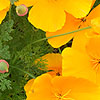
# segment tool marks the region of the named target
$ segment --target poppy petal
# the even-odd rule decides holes
[[[45,55],[41,58],[44,60],[47,60],[46,64],[48,65],[46,66],[48,69],[49,70],[54,70],[48,73],[51,75],[54,76],[56,76],[56,75],[58,72],[61,76],[62,72],[62,58],[61,54],[57,53],[50,53]]]
[[[74,17],[71,15],[67,13],[66,14],[66,22],[62,29],[55,32],[48,32],[46,33],[46,37],[48,37],[56,35],[62,34],[76,30],[80,23],[80,20],[78,20]],[[49,39],[48,40],[49,43],[52,47],[57,48],[67,43],[74,37],[74,33],[70,34],[69,34],[62,36],[56,37]]]
[[[8,9],[7,7],[6,9],[5,9],[1,11],[0,12],[0,23],[1,25],[2,21],[6,16]]]
[[[34,81],[34,94],[27,99],[28,100],[40,100],[40,98],[43,98],[43,100],[51,100],[52,96],[52,91],[50,90],[52,90],[51,86],[52,88],[51,81],[52,77],[48,74],[42,74],[41,76],[37,77]],[[44,87],[44,85],[45,85],[45,86]],[[47,92],[46,93],[46,91],[47,91]],[[51,98],[50,99],[50,97],[51,97]]]
[[[96,75],[93,69],[92,68],[89,56],[87,54],[79,52],[80,51],[70,48],[65,48],[62,53],[63,60],[62,61],[62,75],[65,76],[72,76],[85,78],[94,81],[92,82],[96,82]]]
[[[53,86],[55,90],[55,93],[59,92],[57,93],[60,93],[61,91],[62,95],[65,95],[64,98],[73,98],[70,100],[95,100],[96,97],[96,100],[99,100],[100,99],[100,95],[99,97],[100,90],[97,85],[90,81],[86,79],[81,78],[69,77],[59,76],[57,76],[53,78],[52,81]],[[68,93],[67,95],[65,94]],[[69,94],[68,92],[69,90]]]
[[[87,25],[91,25],[91,20],[95,18],[100,17],[100,13],[98,13],[100,10],[100,3],[98,6],[93,9],[87,17],[86,20],[87,18],[86,22],[89,24]]]
[[[10,6],[10,0],[0,0],[0,12],[4,9],[5,9]]]
[[[59,1],[62,5],[63,8],[64,6],[65,11],[73,15],[74,17],[79,18],[85,17],[89,12],[90,11],[92,6],[94,2],[94,0],[75,0],[75,2],[72,1],[74,0],[59,0]]]
[[[100,59],[100,35],[97,35],[93,37],[89,39],[89,40],[86,46],[86,49],[89,55],[97,59]]]
[[[79,31],[81,32],[77,32],[74,37],[72,44],[72,48],[80,51],[81,52],[86,52],[86,47],[85,49],[86,45],[86,44],[89,38],[86,36],[86,31]]]
[[[46,0],[43,2],[44,1],[40,1],[33,6],[29,13],[29,15],[28,19],[32,25],[33,25],[37,28],[41,29],[45,31],[53,32],[58,30],[62,28],[64,26],[66,18],[66,14],[65,13],[60,7],[60,6],[49,2]]]
[[[19,0],[13,4],[17,5],[16,6],[22,5],[23,4],[28,7],[32,6],[39,0]]]
[[[34,79],[31,79],[31,81],[30,79],[24,87],[25,92],[26,90],[26,94],[28,97],[28,95],[31,90],[32,86],[34,82]]]

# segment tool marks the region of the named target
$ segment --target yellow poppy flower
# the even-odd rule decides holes
[[[86,52],[86,48],[85,48],[87,43],[90,38],[95,36],[100,35],[100,17],[97,17],[93,19],[92,18],[91,23],[92,29],[86,31],[82,31],[85,33],[81,34],[80,34],[76,37],[75,38],[75,39],[72,44],[72,48],[76,49],[82,52]],[[79,38],[80,36],[80,40]],[[82,32],[81,31],[81,33],[82,33]]]
[[[10,5],[10,0],[0,0],[0,24],[1,24],[7,13],[9,9]]]
[[[88,41],[89,37],[96,35],[100,35],[100,33],[95,32],[93,28],[91,29],[82,31],[75,34],[74,40],[72,46],[73,48],[79,50],[83,52],[86,52],[84,48],[85,48],[86,44]],[[100,18],[100,13],[98,13],[100,10],[100,5],[99,5],[95,8],[94,8],[86,18],[87,19],[85,23],[90,26],[92,26],[91,23],[93,20],[94,19],[98,18],[99,16]],[[80,47],[81,45],[81,49]],[[96,20],[95,21],[96,23]]]
[[[34,93],[28,97],[27,98],[26,100],[41,100],[39,99],[48,100],[100,100],[100,91],[98,86],[91,82],[85,79],[72,77],[57,76],[52,78],[50,74],[44,74],[38,77],[34,80]]]
[[[44,60],[45,62],[44,63],[46,63],[47,66],[46,66],[48,68],[48,70],[52,70],[50,72],[47,72],[54,77],[54,76],[61,76],[62,75],[62,57],[61,54],[58,53],[49,53],[49,54],[47,54],[41,57],[42,60]],[[34,84],[34,79],[32,79],[27,82],[27,84],[24,86],[24,88],[26,92],[27,97],[28,97],[34,93],[34,87],[33,87],[33,84]],[[40,61],[38,58],[36,62],[37,63],[37,61]],[[46,60],[46,61],[45,60]]]
[[[23,4],[28,6],[32,5],[33,6],[30,11],[29,13],[29,17],[28,18],[29,22],[37,28],[41,29],[45,31],[52,32],[54,32],[60,29],[64,26],[66,20],[66,16],[67,16],[65,12],[67,12],[71,14],[77,18],[81,18],[87,15],[89,12],[91,8],[91,4],[92,5],[94,0],[75,0],[75,2],[72,1],[74,0],[20,0],[16,3],[15,3],[16,5]]]
[[[63,50],[62,55],[63,58],[62,63],[62,75],[67,76],[71,75],[77,77],[82,77],[90,80],[94,82],[99,85],[100,85],[100,35],[96,36],[95,36],[89,39],[89,41],[87,43],[86,48],[85,48],[87,52],[85,53],[84,53],[72,48],[67,48]]]
[[[41,58],[43,62],[44,60],[44,64],[45,63],[48,70],[50,70],[50,72],[47,72],[53,76],[59,75],[58,76],[62,75],[62,58],[61,54],[57,53],[50,53],[48,54],[47,54],[41,57],[40,60]],[[39,62],[39,59],[38,60]]]
[[[92,19],[98,17],[100,17],[100,14],[98,13],[100,9],[100,5],[97,6],[97,7],[93,9],[90,13],[85,16],[80,18],[76,18],[75,15],[74,17],[72,13],[72,15],[68,13],[66,13],[66,21],[63,27],[61,27],[63,28],[55,32],[46,32],[46,37],[50,37],[51,36],[65,33],[70,32],[76,30],[80,28],[82,28],[92,25],[90,24]],[[78,44],[79,42],[80,44],[79,40],[80,41],[83,39],[80,39],[85,37],[84,34],[87,30],[83,30],[85,31],[82,31],[75,33],[62,36],[52,38],[48,39],[49,44],[55,48],[57,48],[67,43],[74,37],[73,45],[74,48],[74,45],[78,45],[76,43],[77,43],[76,41],[78,41]],[[92,2],[91,9],[93,5],[95,1],[95,0],[93,0]],[[74,40],[75,42],[74,44]]]

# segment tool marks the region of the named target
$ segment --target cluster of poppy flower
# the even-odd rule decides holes
[[[85,1],[79,0],[81,1],[78,0],[73,3],[72,2],[74,1],[70,0],[55,0],[57,1],[51,0],[37,0],[34,4],[33,8],[30,10],[28,20],[35,26],[45,31],[46,31],[46,36],[48,37],[64,33],[78,29],[89,26],[93,27],[92,28],[87,30],[81,31],[73,34],[69,34],[64,36],[51,38],[52,39],[48,39],[48,42],[55,48],[57,48],[65,44],[74,37],[73,41],[72,46],[71,48],[65,48],[62,52],[62,54],[54,54],[54,53],[43,56],[42,59],[46,59],[48,61],[47,64],[48,69],[53,71],[47,73],[40,76],[35,79],[33,79],[29,80],[25,87],[24,86],[26,92],[27,98],[27,100],[40,100],[41,98],[45,100],[99,100],[100,98],[100,69],[99,71],[100,65],[100,55],[99,51],[100,45],[100,37],[99,33],[100,33],[99,27],[100,21],[100,16],[99,12],[100,8],[100,4],[90,12],[91,9],[95,1],[96,0],[89,0],[91,1],[83,0]],[[69,8],[73,6],[74,10]],[[76,8],[79,6],[80,4],[80,8]],[[63,4],[63,9],[62,7]]]
[[[28,18],[29,22],[37,28],[41,29],[45,31],[46,31],[46,37],[49,37],[55,35],[66,33],[78,29],[90,26],[92,27],[89,29],[78,32],[75,33],[53,38],[48,39],[48,42],[55,48],[57,48],[65,44],[70,40],[73,38],[72,47],[65,48],[62,52],[62,54],[53,54],[55,53],[48,54],[43,56],[42,59],[46,59],[48,61],[47,64],[48,69],[53,71],[44,74],[34,79],[29,80],[25,87],[24,87],[26,92],[27,98],[26,100],[41,100],[39,99],[48,100],[100,100],[100,47],[100,12],[99,14],[100,9],[100,5],[99,5],[92,10],[91,10],[96,0],[75,0],[75,2],[72,0],[20,0],[15,3],[16,6],[19,6],[23,4],[27,7],[33,6],[29,12],[29,14]],[[9,2],[6,0],[7,4],[8,5],[0,5],[2,9],[0,9],[0,15],[3,10],[10,8],[9,7]]]
[[[84,55],[80,53],[79,54],[75,54],[79,51],[71,51],[72,50],[71,48],[67,48],[67,51],[66,49],[61,53],[63,54],[55,53],[51,53],[47,54],[42,57],[43,61],[45,58],[48,62],[47,63],[48,70],[53,70],[53,71],[43,74],[42,75],[37,77],[36,79],[32,79],[28,81],[24,88],[26,92],[27,98],[26,100],[41,100],[39,99],[48,100],[100,100],[100,89],[99,84],[98,86],[96,82],[93,82],[97,80],[95,79],[91,81],[90,80],[89,78],[93,79],[96,74],[96,71],[92,69],[92,64],[90,70],[90,66],[86,66],[87,64],[87,62],[89,63],[91,62],[88,62]],[[84,64],[84,59],[85,59],[86,63],[86,64]],[[77,59],[75,58],[79,56],[79,58]],[[86,76],[84,79],[84,75]],[[100,80],[100,78],[97,79]],[[74,55],[72,54],[75,53]],[[68,51],[69,49],[70,51]],[[83,62],[81,61],[83,60]],[[82,68],[80,67],[82,66]],[[81,58],[80,57],[81,55]],[[67,67],[68,66],[70,67]],[[89,68],[86,68],[87,67]],[[90,73],[91,72],[93,73]],[[83,67],[84,66],[84,68]]]

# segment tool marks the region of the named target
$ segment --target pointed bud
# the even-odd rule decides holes
[[[25,16],[28,12],[28,8],[23,4],[16,7],[16,12],[18,16]]]
[[[4,60],[0,60],[0,73],[3,73],[8,72],[9,66],[8,62],[7,62]]]

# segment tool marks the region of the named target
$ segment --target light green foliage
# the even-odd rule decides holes
[[[24,100],[26,98],[24,88],[24,86],[28,80],[32,78],[28,73],[29,73],[35,77],[41,75],[41,74],[46,72],[47,71],[45,67],[45,63],[41,60],[41,63],[35,63],[36,59],[37,59],[44,55],[48,53],[53,52],[53,48],[49,45],[47,41],[44,41],[37,43],[34,44],[34,42],[40,39],[45,37],[45,32],[41,31],[42,30],[37,29],[33,26],[31,25],[27,19],[27,15],[23,17],[21,17],[17,16],[15,9],[15,6],[12,6],[11,13],[11,19],[12,19],[14,23],[13,27],[13,31],[11,31],[10,36],[13,38],[9,41],[7,41],[6,46],[7,44],[9,48],[10,60],[9,58],[8,62],[10,66],[9,67],[9,74],[8,78],[11,82],[12,89],[3,91],[0,97],[0,100]],[[9,17],[7,16],[3,24],[5,24],[6,20],[9,20]],[[44,71],[39,69],[42,68],[44,69]],[[20,69],[22,70],[19,70]]]
[[[9,21],[5,21],[5,23],[1,24],[0,27],[0,59],[10,59],[10,54],[8,42],[9,41],[13,38],[10,36],[10,33],[14,30],[12,29],[13,25],[14,22],[11,20]],[[10,75],[9,74],[5,74],[4,72],[4,74],[0,73],[0,92],[1,90],[0,95],[2,95],[2,91],[6,90],[7,89],[11,89],[11,81],[6,78]],[[2,98],[1,100],[3,100]]]
[[[6,79],[9,75],[8,73],[4,74],[1,74],[0,72],[0,90],[3,91],[7,89],[11,89],[11,81]]]
[[[14,30],[12,29],[13,25],[13,21],[11,20],[12,21],[8,21],[0,25],[0,58],[3,59],[10,59],[9,45],[7,44],[9,40],[13,39],[12,38],[10,35],[10,33]]]

